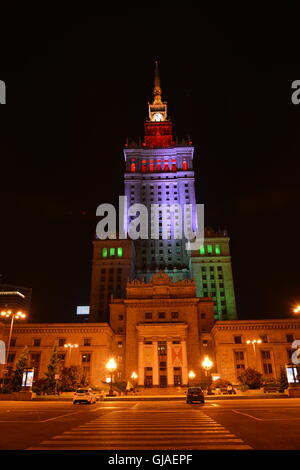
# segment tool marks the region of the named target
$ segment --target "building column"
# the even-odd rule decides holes
[[[188,383],[188,367],[187,356],[187,352],[186,341],[181,341],[182,347],[183,364],[182,369],[182,383],[183,385],[187,385]]]
[[[174,375],[172,357],[172,351],[171,347],[172,343],[171,341],[167,341],[167,382],[168,386],[174,386]]]
[[[143,341],[139,341],[138,344],[138,385],[144,386],[144,365],[143,361],[144,357],[144,351],[143,347],[144,345]]]
[[[152,376],[153,386],[158,386],[159,384],[159,373],[158,354],[158,343],[157,341],[153,341],[153,368],[152,372],[153,374]]]

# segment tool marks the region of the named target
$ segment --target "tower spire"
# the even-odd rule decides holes
[[[162,104],[161,98],[162,92],[160,82],[160,77],[158,65],[158,61],[155,61],[155,66],[154,85],[153,93],[154,95],[154,99],[153,104]]]

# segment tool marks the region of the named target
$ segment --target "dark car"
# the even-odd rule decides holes
[[[204,398],[204,393],[201,387],[192,387],[188,388],[186,396],[186,403],[192,403],[197,401],[198,402],[204,403],[205,399]]]

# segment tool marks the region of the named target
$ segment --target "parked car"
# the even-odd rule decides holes
[[[186,394],[186,403],[192,403],[197,401],[203,403],[204,403],[205,399],[204,398],[204,393],[201,387],[189,387]]]
[[[73,404],[82,403],[87,403],[91,404],[96,403],[96,396],[93,392],[91,388],[80,388],[76,390],[73,397]]]

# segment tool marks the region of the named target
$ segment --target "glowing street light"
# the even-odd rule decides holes
[[[194,372],[194,371],[191,370],[188,375],[189,383],[193,381],[196,375]]]
[[[205,372],[207,380],[208,385],[207,386],[207,393],[210,394],[211,394],[210,384],[211,380],[209,380],[209,372],[213,365],[213,363],[208,356],[205,356],[205,357],[202,363],[202,366],[205,370]]]
[[[133,381],[134,389],[134,393],[136,388],[138,376],[136,372],[134,371],[133,373],[132,371],[131,378]]]
[[[253,340],[248,340],[247,339],[246,344],[252,344],[253,346],[254,353],[255,359],[255,368],[257,367],[257,363],[256,348],[256,344],[261,344],[262,342],[262,340],[260,339],[251,339]]]
[[[8,343],[7,349],[5,362],[7,367],[8,360],[10,348],[11,339],[14,321],[15,320],[22,319],[26,318],[26,314],[21,311],[13,312],[15,311],[9,310],[4,310],[2,311],[1,312],[1,317],[4,318],[11,319],[10,325],[10,329]],[[4,383],[4,377],[3,375],[3,379],[2,386]]]
[[[110,383],[110,387],[109,391],[108,396],[113,396],[112,381],[113,383],[113,374],[117,367],[117,366],[116,362],[114,358],[110,358],[106,365],[106,369],[110,372],[111,377]]]
[[[208,358],[210,357],[206,356],[205,357],[202,363],[202,366],[205,370],[207,374],[208,372],[212,367],[213,365],[213,362]]]
[[[71,359],[71,353],[72,349],[77,348],[78,348],[78,344],[70,343],[66,343],[65,342],[64,347],[69,350],[69,356]]]
[[[300,313],[300,305],[297,305],[293,310],[294,313]]]

